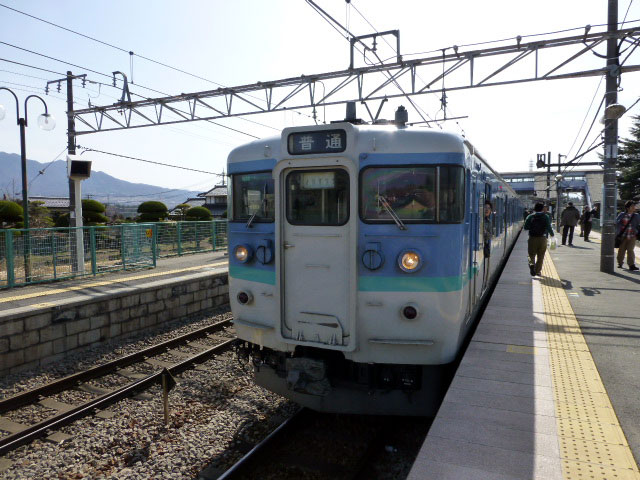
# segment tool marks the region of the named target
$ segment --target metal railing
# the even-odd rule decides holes
[[[227,247],[227,223],[225,219],[199,222],[176,222],[114,225],[67,228],[13,229],[0,229],[0,289],[109,272],[155,267],[157,258],[220,250]],[[84,261],[79,263],[76,249],[78,230],[82,230],[84,250]]]

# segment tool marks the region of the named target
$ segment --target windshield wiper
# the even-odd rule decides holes
[[[408,229],[392,208],[387,200],[384,196],[379,194],[378,199],[387,212],[392,218],[400,230],[406,230]]]
[[[248,221],[246,224],[246,228],[252,228],[252,224],[254,220],[257,215],[257,212],[254,212],[248,220]]]

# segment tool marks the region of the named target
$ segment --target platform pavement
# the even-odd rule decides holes
[[[408,479],[502,480],[519,479],[640,479],[636,459],[640,458],[639,428],[640,322],[638,318],[640,274],[618,270],[613,276],[599,273],[599,243],[573,239],[575,247],[560,247],[546,256],[542,278],[531,279],[526,261],[526,233],[518,241],[412,468]]]
[[[156,268],[139,269],[109,273],[85,277],[0,290],[0,316],[6,312],[30,306],[34,308],[50,306],[51,302],[67,299],[82,298],[100,295],[114,290],[133,289],[163,279],[181,277],[208,271],[219,270],[228,265],[228,257],[224,251],[219,251],[158,259]]]

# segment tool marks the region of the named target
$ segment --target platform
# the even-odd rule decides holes
[[[514,249],[409,475],[409,479],[501,480],[518,479],[640,479],[636,459],[640,458],[640,322],[640,275],[618,268],[613,276],[599,272],[600,243],[598,234],[590,244],[574,237],[574,247],[560,247],[546,256],[542,277],[531,279],[526,260],[527,235],[524,231]]]
[[[0,290],[0,313],[31,306],[32,311],[44,307],[49,307],[62,300],[83,299],[90,297],[99,297],[114,291],[134,290],[161,279],[174,278],[191,275],[208,271],[221,271],[227,269],[228,259],[225,252],[213,252],[158,259],[156,268],[114,272],[85,277]]]

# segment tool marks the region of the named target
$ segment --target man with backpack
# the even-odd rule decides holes
[[[547,235],[554,236],[554,234],[549,217],[544,211],[544,204],[539,202],[534,205],[534,213],[527,217],[524,224],[524,229],[529,231],[528,248],[528,259],[531,276],[541,275],[544,257],[547,247]]]

